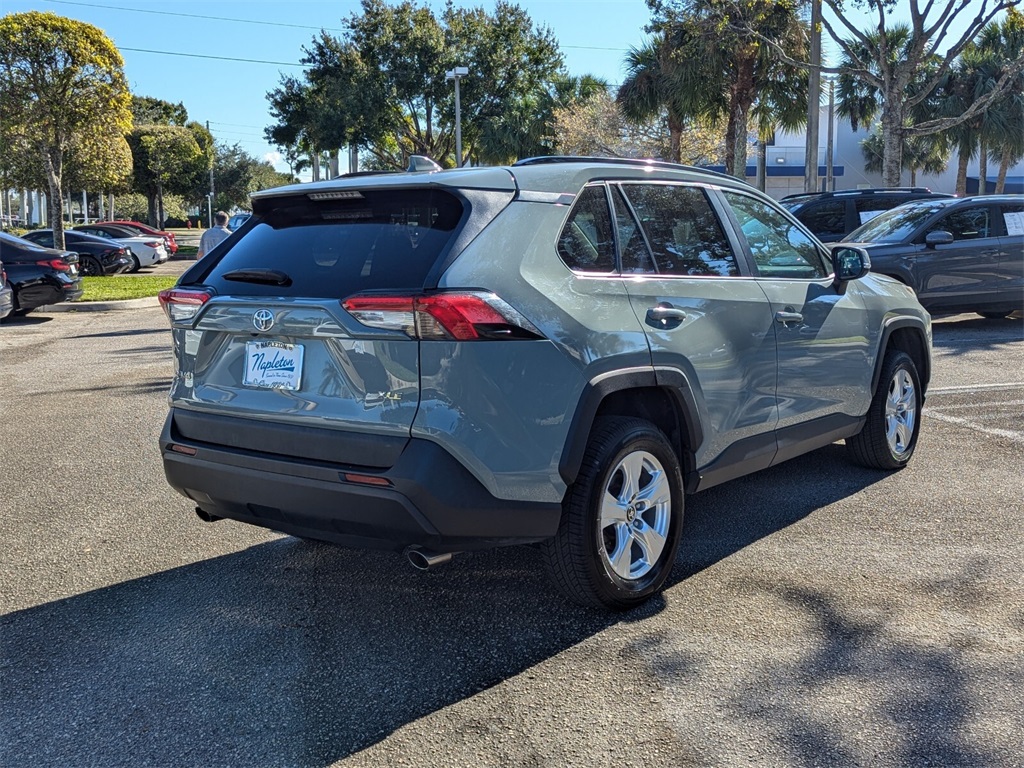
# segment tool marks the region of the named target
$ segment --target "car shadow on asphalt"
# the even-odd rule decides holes
[[[282,765],[325,766],[376,743],[403,725],[476,694],[596,634],[623,617],[569,608],[546,584],[537,553],[526,547],[463,555],[457,565],[438,572],[417,573],[396,553],[355,552],[287,538],[0,617],[0,666],[4,671],[0,710],[4,741],[0,761],[9,765],[40,764],[41,756],[52,755],[54,763],[133,766],[155,761],[172,765]],[[658,610],[660,599],[630,617],[635,621]]]
[[[170,334],[170,327],[165,328],[154,328],[132,329],[90,334],[79,334],[74,338],[112,338],[156,334]]]
[[[0,320],[0,325],[14,325],[27,326],[42,325],[51,321],[55,318],[49,316],[35,315],[19,315],[11,314]]]
[[[962,354],[974,354],[978,352],[1002,347],[1008,344],[1021,342],[1024,337],[1024,322],[1019,318],[997,319],[988,319],[977,316],[967,316],[959,315],[933,318],[933,347],[936,356],[958,356]]]
[[[686,498],[685,520],[680,554],[669,583],[673,584],[689,577],[759,540],[804,519],[815,511],[854,494],[888,477],[889,473],[855,466],[847,459],[845,446],[837,443],[765,470],[739,478]]]
[[[115,766],[157,762],[180,765],[271,765],[326,766],[375,744],[403,726],[507,680],[621,622],[644,622],[665,608],[664,596],[621,616],[569,606],[546,581],[538,551],[525,547],[462,554],[449,567],[425,573],[414,572],[397,553],[359,552],[285,537],[238,551],[9,614],[0,619],[0,668],[4,669],[0,716],[6,743],[0,753],[3,764],[38,764],[41,756],[53,755],[53,762]],[[692,498],[673,584],[812,513],[816,509],[886,476],[878,472],[850,472],[837,445],[806,457],[804,471],[769,470]]]

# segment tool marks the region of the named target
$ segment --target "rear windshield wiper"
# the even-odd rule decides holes
[[[286,287],[292,285],[292,279],[285,273],[277,270],[257,268],[250,268],[248,269],[237,269],[226,273],[222,275],[222,279],[226,280],[264,284]]]

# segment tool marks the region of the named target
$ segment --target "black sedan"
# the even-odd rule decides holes
[[[913,288],[923,306],[934,314],[975,312],[989,318],[1002,318],[1024,308],[1024,195],[1000,195],[942,199],[927,199],[907,203],[877,216],[847,236],[845,242],[861,244],[869,251],[872,271],[893,277]]]
[[[73,252],[44,248],[21,238],[0,232],[0,257],[13,291],[13,310],[15,314],[24,314],[41,306],[77,299],[83,294],[81,278],[78,273],[78,256]]]
[[[121,244],[111,239],[73,231],[65,231],[65,248],[79,253],[79,273],[84,276],[102,276],[118,274],[133,269],[134,263],[130,251]],[[49,229],[28,232],[23,238],[43,247],[53,248],[53,232]]]

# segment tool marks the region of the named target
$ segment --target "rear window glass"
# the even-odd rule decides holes
[[[262,202],[258,223],[230,246],[208,274],[198,280],[225,295],[292,296],[341,299],[361,291],[421,289],[434,264],[453,239],[463,214],[463,205],[453,194],[437,190],[380,190],[358,192],[356,198],[315,200],[300,196]],[[292,282],[288,287],[223,278],[235,270],[271,270],[285,274]]]

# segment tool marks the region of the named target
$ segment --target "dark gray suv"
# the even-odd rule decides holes
[[[830,252],[772,200],[727,176],[666,164],[574,158],[540,158],[502,167],[360,176],[259,192],[253,198],[254,218],[212,257],[198,261],[161,300],[172,323],[176,365],[170,411],[160,442],[167,479],[208,520],[228,518],[341,545],[402,550],[421,568],[446,560],[454,551],[538,541],[555,582],[576,602],[624,610],[662,588],[680,545],[685,496],[845,438],[855,461],[887,470],[903,468],[914,452],[930,369],[931,321],[906,285],[869,272],[865,251],[844,246]]]
[[[894,277],[914,289],[923,306],[935,314],[975,312],[992,319],[1004,318],[1024,308],[1024,195],[994,195],[972,197],[913,201],[878,216],[850,234],[848,240],[868,250],[874,271]]]

